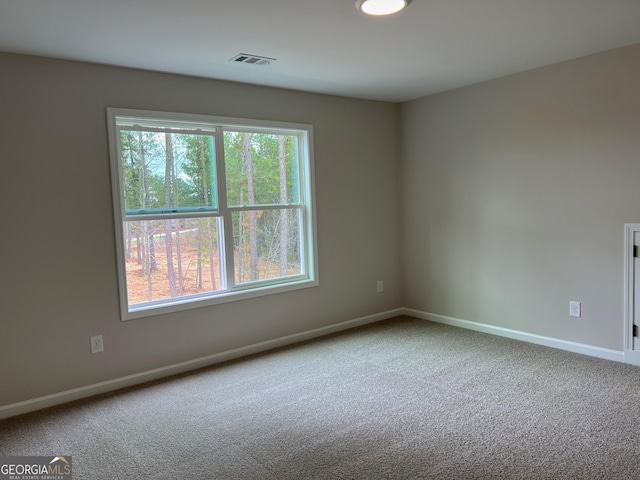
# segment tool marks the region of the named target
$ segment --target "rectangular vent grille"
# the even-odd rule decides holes
[[[276,61],[276,59],[272,58],[254,55],[242,53],[230,58],[230,61],[255,65],[264,66],[268,65],[272,62]]]

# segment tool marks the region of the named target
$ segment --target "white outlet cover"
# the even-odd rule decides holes
[[[577,301],[570,301],[570,309],[569,313],[571,317],[577,317],[577,318],[581,317],[581,303]]]
[[[104,350],[103,338],[102,335],[96,335],[98,336],[94,336],[90,337],[90,341],[91,351],[92,354],[103,352]]]

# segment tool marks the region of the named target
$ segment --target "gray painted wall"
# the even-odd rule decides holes
[[[566,62],[405,103],[401,107],[404,282],[404,306],[428,312],[616,350],[623,350],[623,260],[624,224],[640,221],[640,44]],[[582,301],[582,319],[569,318],[569,300]]]
[[[4,208],[0,241],[0,406],[124,376],[404,306],[429,312],[621,351],[623,339],[623,224],[640,222],[640,192],[635,188],[640,178],[640,44],[396,105],[296,92],[194,78],[0,53],[0,199]],[[126,322],[119,321],[105,111],[106,106],[185,112],[309,123],[314,124],[320,283],[316,288]],[[89,355],[89,335],[104,334],[106,352]],[[568,300],[582,301],[583,318],[568,317]],[[377,279],[385,279],[385,293],[375,293]]]
[[[399,164],[398,105],[318,95],[165,74],[0,53],[0,199],[3,207],[0,255],[0,406],[157,368],[401,307],[399,253]],[[314,124],[320,287],[126,322],[119,321],[116,269],[105,108],[109,106],[308,123]],[[105,353],[89,354],[89,335],[104,334]],[[377,294],[376,280],[385,280],[385,293]]]

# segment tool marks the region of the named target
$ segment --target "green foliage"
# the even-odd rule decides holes
[[[167,152],[165,133],[130,130],[121,130],[121,159],[125,205],[126,210],[132,212],[149,209],[212,206],[219,206],[214,138],[210,135],[185,134],[173,131],[171,135],[171,152]],[[260,264],[260,278],[272,278],[280,275],[280,258],[288,259],[292,265],[299,264],[298,209],[286,210],[290,221],[281,228],[281,210],[266,210],[234,213],[232,223],[234,256],[237,282],[255,279],[249,270],[251,265]],[[255,205],[281,205],[281,175],[285,175],[287,203],[296,203],[300,196],[298,181],[297,136],[285,136],[285,172],[280,172],[279,136],[274,134],[251,133],[250,138],[252,185]],[[228,206],[249,205],[249,182],[247,159],[243,159],[244,132],[224,131],[224,158],[225,182]],[[197,231],[198,270],[210,259],[219,233],[204,221],[192,223],[186,220],[173,222],[177,230],[185,233]],[[154,231],[149,230],[145,235],[136,234],[141,249],[152,248]],[[166,171],[168,154],[172,152],[173,170]],[[146,255],[152,257],[152,250],[144,250]],[[252,250],[257,258],[251,258]]]
[[[211,136],[173,134],[174,172],[172,185],[168,185],[165,170],[166,161],[165,134],[133,131],[122,131],[121,136],[122,154],[121,158],[124,181],[126,208],[130,210],[169,207],[193,207],[217,205],[217,192],[215,186],[215,168],[213,158],[213,144]],[[166,205],[165,192],[166,187],[176,194],[172,196],[170,204]]]
[[[280,196],[278,135],[252,133],[251,142],[255,204],[259,205],[280,204]],[[243,153],[243,134],[238,132],[225,131],[224,136],[226,181],[228,203],[233,206],[248,205],[248,192],[247,177],[243,167],[242,157]],[[286,152],[288,203],[295,203],[299,198],[297,171],[297,145],[295,137],[291,136],[285,139]]]

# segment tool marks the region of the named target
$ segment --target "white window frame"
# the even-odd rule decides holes
[[[107,108],[107,114],[115,236],[121,319],[122,321],[163,314],[307,288],[319,285],[318,270],[316,225],[313,144],[313,125],[306,124],[202,115],[114,108]],[[123,176],[120,155],[121,150],[118,120],[125,118],[144,119],[145,123],[151,120],[157,120],[160,126],[167,124],[202,124],[214,129],[215,147],[218,199],[218,208],[189,209],[167,212],[144,212],[139,215],[126,214],[123,193]],[[220,218],[224,226],[220,240],[224,254],[220,259],[226,278],[220,278],[223,290],[130,305],[128,300],[123,221],[138,219],[151,220],[196,217]],[[225,129],[258,133],[293,135],[298,137],[299,178],[300,202],[295,204],[227,206],[223,134]],[[232,212],[255,210],[280,210],[284,208],[301,210],[300,235],[300,249],[301,273],[297,275],[235,284],[234,273],[233,249],[223,247],[233,245]]]

